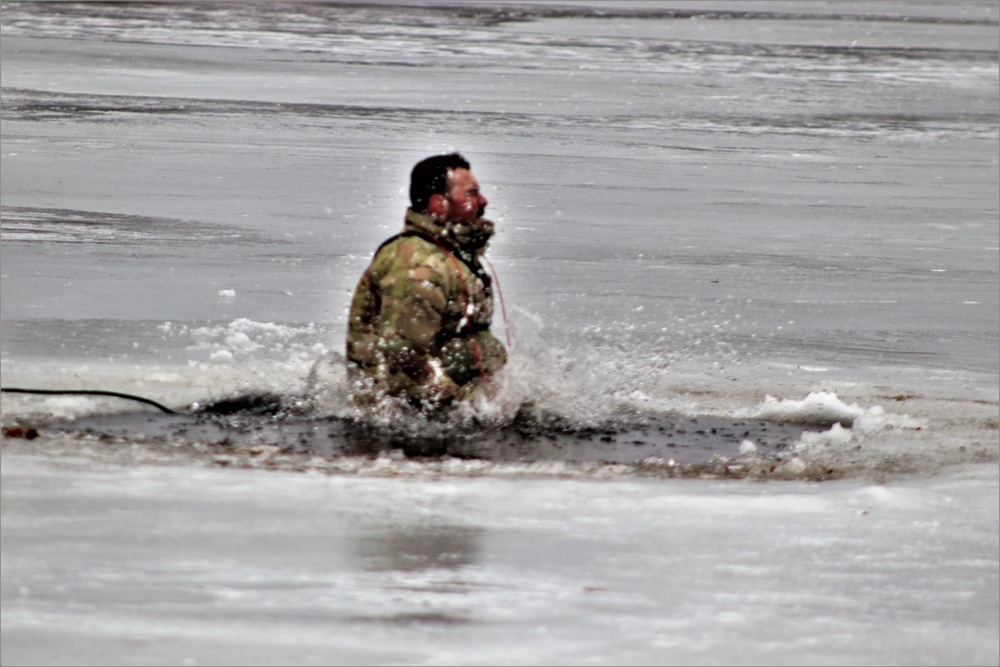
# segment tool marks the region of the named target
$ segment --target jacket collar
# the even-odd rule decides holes
[[[477,257],[484,252],[487,244],[494,232],[494,224],[488,220],[482,219],[476,227],[464,224],[448,224],[437,221],[432,216],[407,209],[404,226],[406,231],[413,231],[439,238],[448,246]]]

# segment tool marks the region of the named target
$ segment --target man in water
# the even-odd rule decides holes
[[[493,387],[489,378],[506,364],[506,349],[490,331],[493,309],[493,287],[480,262],[493,231],[493,223],[483,218],[487,202],[467,161],[457,153],[426,158],[412,169],[410,189],[411,208],[407,209],[403,231],[382,244],[359,282],[350,309],[347,342],[347,357],[352,375],[366,388],[357,395],[374,398],[381,394],[403,398],[420,409],[429,410],[474,398],[483,387]]]

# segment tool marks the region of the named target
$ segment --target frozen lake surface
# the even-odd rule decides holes
[[[2,663],[11,664],[996,664],[1000,659],[1000,282],[998,2],[666,3],[437,4],[191,3],[171,4],[7,3],[2,5],[0,360],[3,387],[117,390],[147,396],[186,414],[161,418],[149,407],[109,397],[2,394]],[[409,168],[428,154],[460,149],[472,162],[500,231],[489,252],[503,288],[512,353],[497,396],[444,424],[358,415],[347,401],[340,359],[350,294],[376,246],[401,226]],[[282,399],[278,414],[203,417],[186,412],[231,396],[266,393]]]
[[[4,460],[4,655],[6,664],[950,664],[990,664],[996,654],[996,552],[997,476],[985,466],[887,485],[851,482],[761,484],[695,480],[477,478],[353,477],[150,465],[111,466],[65,456],[55,461],[22,455]]]

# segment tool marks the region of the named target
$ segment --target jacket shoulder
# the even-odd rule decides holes
[[[384,244],[378,251],[373,261],[373,265],[378,273],[405,271],[424,266],[436,272],[444,273],[448,271],[447,255],[441,248],[431,241],[419,236],[400,236]]]

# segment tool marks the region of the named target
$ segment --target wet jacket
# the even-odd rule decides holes
[[[492,224],[482,219],[480,227],[444,225],[429,216],[408,209],[403,232],[384,243],[359,281],[350,309],[347,342],[347,357],[374,391],[407,398],[414,404],[443,403],[470,397],[475,387],[501,368],[506,360],[506,349],[489,330],[494,308],[492,283],[479,261],[493,232]]]

